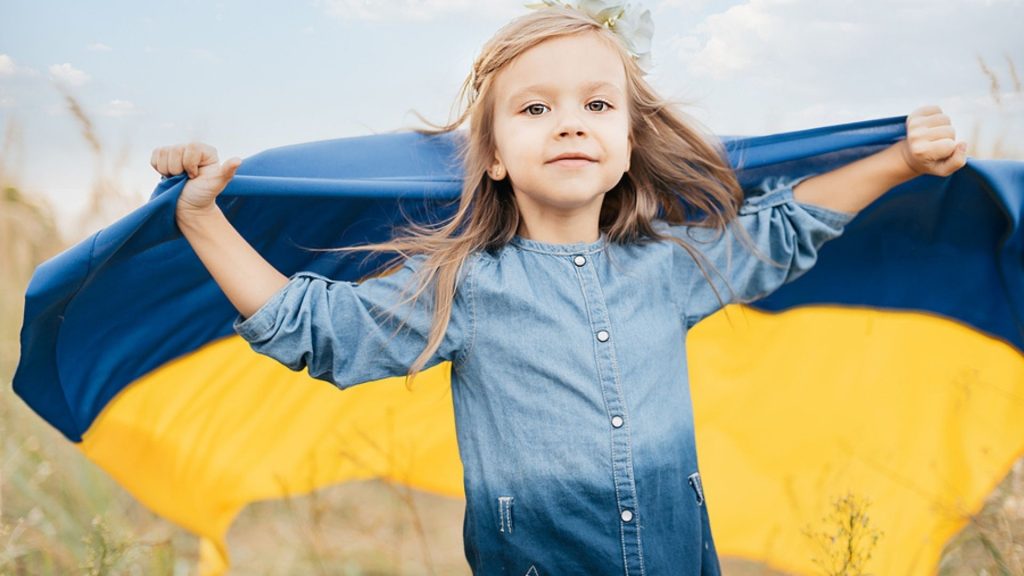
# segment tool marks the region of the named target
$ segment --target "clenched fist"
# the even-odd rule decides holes
[[[948,116],[944,114],[939,106],[929,105],[914,110],[906,119],[907,138],[902,141],[901,152],[906,163],[917,175],[930,174],[940,176],[947,176],[958,170],[966,164],[967,142],[956,142],[954,129]]]
[[[200,211],[208,209],[214,205],[216,198],[232,178],[243,160],[235,156],[223,164],[219,163],[216,149],[208,144],[197,142],[191,143],[167,146],[154,149],[151,158],[151,166],[164,176],[174,176],[187,171],[189,178],[178,200],[177,211],[194,210]]]

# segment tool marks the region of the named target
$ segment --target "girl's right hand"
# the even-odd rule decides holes
[[[175,176],[187,171],[189,178],[178,200],[177,211],[204,211],[214,206],[216,198],[227,185],[243,161],[237,157],[231,158],[222,165],[219,163],[216,149],[208,144],[197,142],[161,147],[154,150],[151,157],[151,166],[165,177]]]

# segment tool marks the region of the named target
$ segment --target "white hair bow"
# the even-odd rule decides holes
[[[634,8],[631,3],[624,4],[602,0],[578,0],[576,5],[556,0],[543,0],[542,3],[524,4],[528,9],[563,6],[575,9],[588,15],[596,21],[617,34],[623,41],[641,69],[648,73],[651,64],[650,49],[654,29],[653,20],[649,9]]]

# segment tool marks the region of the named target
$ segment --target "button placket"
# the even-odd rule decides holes
[[[615,348],[610,342],[610,319],[596,266],[586,266],[589,262],[579,254],[569,258],[575,266],[578,280],[583,293],[587,316],[595,338],[595,360],[599,385],[612,427],[610,465],[615,491],[616,508],[622,533],[623,556],[626,562],[627,573],[642,573],[643,561],[639,524],[635,511],[638,506],[629,434],[623,425],[626,414],[625,405],[618,378]]]

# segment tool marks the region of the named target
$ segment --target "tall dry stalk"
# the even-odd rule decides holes
[[[141,507],[132,497],[12,393],[11,381],[20,354],[19,335],[22,322],[25,292],[36,267],[82,236],[110,223],[119,214],[103,210],[119,206],[122,212],[140,204],[127,195],[110,193],[118,187],[94,185],[90,207],[77,232],[59,229],[52,204],[38,191],[27,189],[17,167],[24,165],[24,139],[20,122],[15,116],[9,117],[0,154],[0,273],[0,378],[6,383],[0,395],[0,493],[7,498],[0,501],[0,574],[133,573],[172,574],[171,548],[188,551],[187,534]],[[72,97],[67,95],[73,113],[85,127],[83,132],[101,167],[103,149],[88,118]]]
[[[108,167],[106,148],[94,124],[83,107],[68,88],[61,84],[56,84],[66,103],[69,111],[78,123],[82,137],[87,143],[94,157],[94,173],[87,204],[83,211],[77,217],[73,230],[68,231],[72,242],[82,239],[122,217],[145,203],[146,195],[138,192],[132,192],[125,187],[121,175],[131,158],[125,145],[121,152]]]
[[[1000,114],[1005,117],[1005,121],[999,123],[999,133],[994,137],[988,150],[984,150],[981,145],[982,139],[980,122],[976,120],[972,130],[972,136],[968,144],[968,154],[973,157],[999,159],[1024,159],[1024,152],[1008,142],[1008,132],[1013,126],[1013,111],[1007,108],[1011,104],[1019,107],[1024,99],[1024,91],[1015,63],[1008,53],[1004,53],[1010,78],[1012,102],[1008,103],[1004,98],[1003,82],[997,72],[990,67],[980,55],[976,56],[981,73],[988,82],[989,94]]]
[[[7,125],[0,154],[0,270],[4,270],[0,277],[0,378],[6,383],[11,381],[20,350],[18,339],[23,311],[25,289],[36,265],[57,252],[62,246],[56,227],[52,208],[45,201],[20,191],[20,175],[14,170],[11,158],[18,152],[22,157],[24,147],[20,124],[12,117]],[[8,410],[9,401],[5,397],[9,395],[10,386],[6,385],[0,399],[0,462],[8,462],[7,442],[2,440],[10,437]],[[7,490],[7,470],[0,467],[0,535],[9,536],[17,528],[7,528],[2,521],[5,509],[3,495]]]

